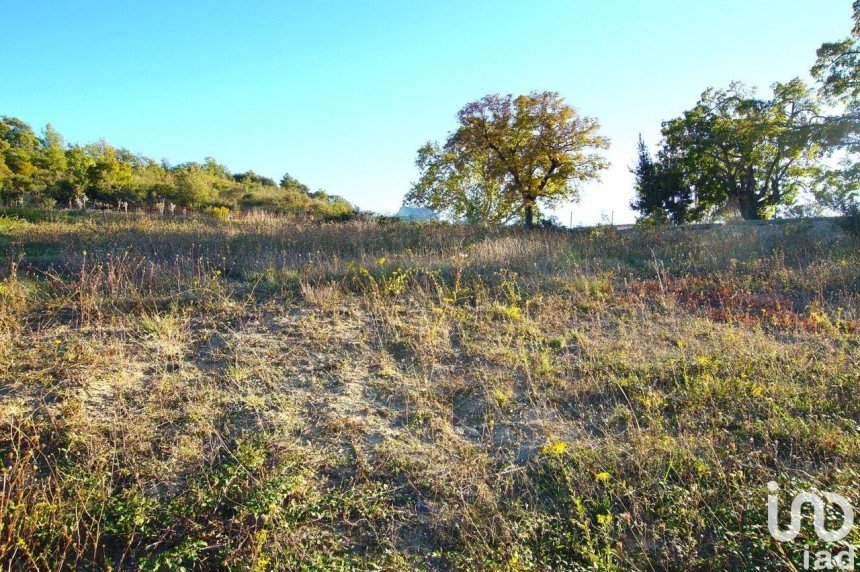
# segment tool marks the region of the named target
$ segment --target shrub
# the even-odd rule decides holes
[[[215,218],[219,220],[227,220],[230,216],[231,211],[228,207],[224,206],[211,206],[206,210],[207,214],[211,215]]]

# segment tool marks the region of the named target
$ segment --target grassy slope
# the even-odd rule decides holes
[[[860,444],[858,429],[860,258],[856,245],[826,225],[809,223],[619,233],[607,227],[575,233],[351,223],[310,227],[271,217],[231,222],[82,219],[35,223],[0,219],[3,282],[0,286],[0,443],[0,559],[21,568],[104,567],[279,569],[381,568],[472,569],[620,569],[785,567],[803,546],[772,542],[766,528],[765,483],[777,479],[787,494],[813,484],[857,499]],[[801,538],[817,542],[809,526]]]

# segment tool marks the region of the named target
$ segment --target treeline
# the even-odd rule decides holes
[[[652,156],[640,138],[638,163],[633,172],[636,177],[636,199],[631,206],[649,220],[679,224],[709,219],[731,217],[735,213],[745,219],[765,219],[773,217],[780,209],[787,214],[811,214],[828,209],[854,215],[858,212],[860,178],[860,2],[853,3],[854,26],[849,38],[820,45],[811,75],[818,83],[814,89],[799,79],[773,84],[771,96],[759,97],[754,90],[740,83],[734,83],[727,89],[707,89],[693,108],[662,125],[662,137],[657,154]],[[805,204],[797,202],[802,193],[809,199]]]
[[[194,162],[171,165],[167,160],[157,161],[103,141],[85,145],[66,144],[61,134],[49,124],[37,135],[28,123],[13,117],[5,116],[0,119],[0,201],[7,205],[29,205],[46,208],[102,204],[116,207],[123,205],[169,204],[192,209],[256,209],[307,216],[319,220],[336,220],[348,218],[357,212],[355,208],[344,199],[321,190],[313,192],[304,184],[287,174],[278,182],[250,171],[236,174],[209,156],[202,163]]]
[[[640,138],[633,207],[646,222],[675,224],[738,217],[752,220],[772,218],[778,214],[792,216],[841,211],[858,218],[860,178],[860,0],[854,3],[854,25],[850,38],[821,45],[812,75],[819,82],[816,89],[797,79],[773,85],[771,96],[759,97],[754,89],[735,82],[726,89],[707,89],[693,108],[662,124],[662,140],[655,156]],[[609,142],[599,134],[598,120],[582,116],[555,92],[534,92],[518,96],[489,95],[463,107],[458,114],[458,124],[443,143],[429,142],[418,151],[419,178],[406,197],[406,204],[431,208],[451,219],[491,225],[520,220],[527,226],[556,223],[540,214],[561,203],[578,200],[582,183],[596,179],[608,164],[599,153]]]

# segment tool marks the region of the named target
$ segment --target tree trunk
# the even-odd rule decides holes
[[[528,230],[534,228],[534,211],[532,202],[526,202],[524,209],[524,216],[525,226]]]
[[[745,220],[763,220],[762,212],[757,201],[753,198],[741,196],[738,201],[738,205],[741,216]]]

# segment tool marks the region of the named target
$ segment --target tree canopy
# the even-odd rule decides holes
[[[280,187],[273,180],[250,171],[236,174],[210,156],[203,163],[189,162],[174,166],[167,160],[157,161],[114,146],[103,140],[85,145],[68,145],[58,131],[48,124],[39,137],[26,122],[14,117],[5,116],[0,119],[0,203],[26,199],[35,204],[74,204],[76,198],[84,197],[107,204],[125,201],[135,204],[165,201],[189,207],[226,206],[233,208],[257,208],[310,216],[319,219],[341,219],[355,213],[354,207],[340,197],[323,192],[311,192],[307,186],[286,174]]]
[[[829,104],[836,107],[841,113],[824,118],[823,137],[825,148],[831,155],[837,153],[842,156],[838,168],[827,170],[825,177],[825,185],[820,199],[828,206],[845,209],[857,208],[860,198],[860,116],[860,0],[853,2],[853,26],[849,37],[840,41],[824,43],[817,51],[817,60],[810,73],[819,81],[819,94]]]
[[[597,150],[608,147],[608,140],[598,133],[599,125],[596,119],[580,116],[577,110],[565,103],[559,94],[552,92],[533,92],[527,95],[489,95],[462,108],[458,115],[459,128],[449,135],[444,146],[430,143],[419,149],[417,163],[422,174],[407,197],[407,203],[433,208],[470,221],[490,223],[506,222],[515,216],[521,217],[527,226],[532,227],[538,207],[552,207],[563,201],[578,199],[579,184],[596,178],[607,163]]]
[[[678,164],[661,152],[654,160],[640,134],[638,145],[638,159],[637,166],[630,170],[635,177],[635,188],[636,198],[631,204],[631,208],[638,211],[645,217],[660,223],[670,222],[674,224],[682,224],[696,218],[697,214],[693,208],[693,189],[686,183],[682,169]]]
[[[434,142],[428,142],[418,152],[416,163],[421,173],[419,181],[413,185],[406,199],[407,203],[425,206],[453,219],[488,225],[506,224],[518,214],[518,205],[513,194],[504,190],[498,178],[490,174],[490,166],[486,156],[483,161],[472,155],[458,155],[453,151],[444,149]]]
[[[818,168],[820,128],[818,123],[819,105],[808,87],[800,79],[774,84],[772,97],[763,99],[741,83],[734,83],[726,90],[707,89],[702,95],[697,105],[677,118],[663,123],[663,138],[656,171],[662,174],[659,185],[639,186],[639,201],[633,205],[646,215],[659,203],[668,201],[677,208],[684,204],[683,213],[665,213],[675,220],[694,220],[728,207],[733,208],[745,219],[763,219],[773,217],[778,206],[791,204],[802,188],[812,188]],[[658,195],[642,196],[649,191]]]

